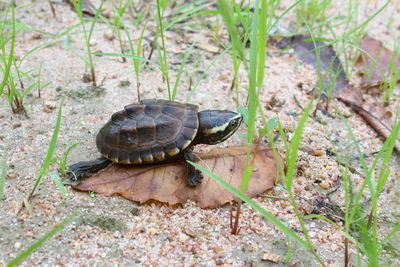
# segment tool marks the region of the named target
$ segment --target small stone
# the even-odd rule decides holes
[[[15,129],[20,127],[23,125],[19,122],[14,124],[13,125],[13,129]]]
[[[18,241],[14,244],[14,248],[17,250],[18,250],[22,247],[22,243]]]
[[[38,33],[34,33],[31,38],[34,40],[38,40],[42,39],[42,34]]]
[[[326,182],[323,182],[318,185],[321,187],[321,188],[326,190],[330,188],[330,184]]]
[[[56,103],[52,101],[45,101],[44,104],[44,111],[46,112],[50,112],[56,108]]]
[[[149,234],[154,235],[158,234],[157,229],[154,228],[150,228],[148,231]]]
[[[137,216],[141,213],[140,212],[139,208],[135,207],[134,208],[133,207],[131,211],[130,211],[133,216]]]
[[[187,241],[189,238],[190,237],[185,234],[181,233],[178,239],[180,243],[181,241],[182,243]]]
[[[223,81],[227,81],[229,79],[226,75],[222,74],[219,76],[219,80]]]
[[[314,156],[318,157],[323,155],[323,152],[320,150],[315,150],[313,154]]]
[[[8,172],[7,173],[6,177],[7,179],[11,179],[16,178],[16,175],[15,170],[11,169],[10,169],[6,171]]]
[[[220,247],[217,246],[213,248],[214,252],[218,254],[223,254],[224,253],[224,249]]]
[[[122,80],[121,82],[120,80],[119,86],[122,87],[126,87],[130,85],[131,84],[129,80]]]
[[[184,232],[185,234],[193,238],[195,238],[197,235],[193,230],[189,229],[185,229]]]
[[[94,52],[97,57],[102,57],[103,55],[102,56],[103,51],[100,49],[96,49]]]
[[[92,75],[90,73],[87,73],[83,74],[82,80],[84,83],[88,83],[92,82]]]
[[[111,41],[115,39],[115,36],[112,31],[108,31],[103,34],[103,35],[105,39]]]
[[[91,47],[92,46],[96,46],[97,44],[97,43],[96,39],[91,39],[89,43]]]
[[[261,259],[264,261],[268,261],[272,262],[277,263],[281,261],[281,256],[275,254],[270,252],[265,252],[267,253],[264,253]]]

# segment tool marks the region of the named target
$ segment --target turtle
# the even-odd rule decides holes
[[[241,114],[227,110],[210,110],[198,111],[198,105],[167,100],[147,99],[134,104],[125,105],[124,109],[113,114],[108,122],[101,128],[96,137],[96,146],[102,157],[92,161],[80,162],[74,164],[69,167],[69,178],[81,180],[91,176],[112,163],[136,165],[147,164],[154,164],[171,161],[180,160],[185,162],[187,169],[187,186],[194,187],[201,183],[203,177],[200,171],[186,161],[197,161],[192,148],[199,144],[207,144],[212,145],[225,141],[238,129],[243,119]]]

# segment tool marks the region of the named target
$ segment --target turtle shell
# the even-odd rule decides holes
[[[114,162],[126,164],[131,164],[154,163],[166,160],[176,155],[188,147],[196,136],[199,124],[198,113],[198,106],[190,104],[183,104],[178,102],[165,100],[144,100],[137,104],[131,104],[124,107],[124,110],[114,113],[111,118],[100,130],[96,138],[96,144],[99,151],[103,156]]]

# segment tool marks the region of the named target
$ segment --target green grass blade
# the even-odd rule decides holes
[[[252,172],[253,167],[251,162],[250,162],[255,130],[255,126],[259,102],[258,98],[257,81],[257,64],[262,62],[258,62],[258,42],[257,42],[259,31],[259,2],[256,0],[255,3],[255,8],[253,17],[253,21],[251,29],[250,56],[250,63],[248,77],[249,75],[248,104],[248,123],[247,132],[248,130],[247,139],[248,149],[247,151],[245,167],[241,188],[241,192],[245,192],[247,188],[251,178]]]
[[[111,53],[92,53],[95,55],[109,56],[116,57],[121,57],[130,58],[141,61],[147,62],[157,67],[158,68],[160,68],[160,66],[156,63],[143,57],[129,54]]]
[[[287,159],[287,170],[285,182],[288,191],[292,190],[294,176],[295,176],[298,152],[300,145],[304,128],[307,120],[310,114],[313,104],[313,99],[312,99],[304,111],[299,121],[299,123],[292,138],[290,142],[290,148]]]
[[[142,49],[142,43],[144,36],[145,31],[147,27],[147,21],[146,21],[141,31],[138,42],[136,50],[136,56],[139,57],[140,57]],[[134,60],[134,66],[136,74],[137,79],[139,79],[140,64],[140,60]]]
[[[63,195],[66,199],[68,197],[67,195],[67,191],[58,174],[54,172],[49,172],[49,175],[52,179],[56,185],[56,186],[58,189]]]
[[[163,21],[161,13],[160,0],[157,0],[157,14],[159,31],[161,36],[162,50],[162,60],[163,64],[161,65],[163,74],[166,80],[168,92],[168,97],[170,101],[172,96],[171,91],[169,77],[168,69],[167,56],[165,43],[164,32],[164,28]]]
[[[9,267],[17,266],[20,263],[27,257],[30,255],[40,247],[50,238],[66,227],[72,220],[75,216],[69,216],[60,223],[55,225],[53,228],[37,241],[22,252],[13,260],[9,262],[6,266]]]
[[[39,176],[44,176],[47,172],[49,166],[51,162],[55,149],[57,141],[61,123],[62,113],[62,107],[64,100],[65,99],[62,99],[60,104],[59,111],[58,111],[56,124],[52,135],[47,153],[41,168]]]
[[[197,87],[199,86],[201,82],[205,77],[213,65],[223,56],[231,49],[231,47],[227,47],[225,50],[216,57],[213,60],[202,73],[197,81],[188,95],[186,99],[186,103],[190,101],[190,99],[195,92]]]
[[[32,196],[37,187],[39,186],[47,172],[49,166],[52,161],[53,156],[55,149],[57,141],[61,123],[62,113],[62,107],[64,100],[62,98],[57,116],[57,120],[56,123],[52,136],[47,152],[46,156],[40,169],[39,174],[35,182],[35,185],[28,198],[28,202]]]
[[[299,243],[301,245],[306,248],[310,246],[298,235],[274,216],[270,213],[257,204],[257,203],[240,191],[221,178],[210,171],[206,168],[198,164],[188,161],[192,165],[201,171],[215,180],[236,196],[247,203],[253,208],[257,211],[275,226],[284,232],[288,236]]]
[[[258,88],[261,88],[263,84],[264,77],[265,63],[266,49],[267,43],[267,2],[266,0],[261,2],[260,21],[259,25],[258,36],[258,59],[257,80],[257,84]]]
[[[172,99],[170,100],[175,100],[177,91],[181,76],[186,65],[186,63],[190,55],[195,44],[195,41],[186,51],[183,58],[177,74],[173,89],[172,94]]]
[[[211,5],[211,3],[208,3],[203,5],[195,7],[192,9],[178,16],[170,22],[164,27],[164,31],[168,30],[170,28],[177,23],[184,20],[188,17],[199,11],[200,11]]]
[[[12,22],[12,26],[10,44],[10,50],[8,57],[8,61],[6,65],[4,74],[3,79],[0,85],[0,95],[1,95],[9,77],[11,68],[14,58],[15,38],[16,34],[15,25],[15,18],[14,5],[11,1],[11,8]]]
[[[236,49],[240,58],[243,62],[246,62],[245,50],[244,46],[240,40],[239,41],[239,37],[235,21],[234,16],[232,13],[232,9],[227,1],[223,0],[218,0],[218,1],[220,12],[224,20],[229,32],[231,39],[232,46],[235,46]]]

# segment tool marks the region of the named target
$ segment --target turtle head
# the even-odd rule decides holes
[[[196,136],[194,142],[198,144],[216,144],[224,141],[227,139],[237,130],[241,123],[242,119],[242,115],[231,111],[225,110],[206,110],[198,113],[199,119],[199,128]]]

